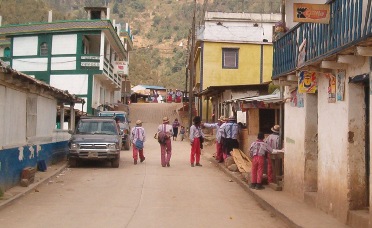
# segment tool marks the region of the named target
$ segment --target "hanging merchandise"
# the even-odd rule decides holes
[[[317,89],[317,72],[313,71],[301,71],[298,73],[299,79],[298,92],[301,93],[316,93]]]
[[[344,101],[345,85],[346,71],[344,70],[339,70],[337,73],[337,80],[336,78],[337,84],[337,101]]]

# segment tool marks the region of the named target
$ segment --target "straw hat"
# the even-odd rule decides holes
[[[137,120],[136,123],[136,125],[141,125],[142,123],[142,121],[141,120]]]
[[[225,121],[226,119],[226,117],[224,116],[219,116],[221,117],[217,120],[221,121]]]
[[[231,116],[227,119],[230,121],[235,121],[237,119],[233,116]]]
[[[163,119],[163,123],[168,122],[169,122],[169,118],[168,117],[164,117]]]
[[[271,129],[272,132],[279,133],[280,127],[279,125],[274,125]]]

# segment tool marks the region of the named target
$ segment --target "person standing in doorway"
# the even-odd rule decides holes
[[[173,140],[176,141],[177,139],[178,133],[178,129],[180,125],[180,124],[177,118],[176,117],[173,123],[172,122],[173,134]]]
[[[169,119],[168,117],[164,117],[163,119],[163,123],[162,124],[158,126],[158,137],[164,138],[164,142],[160,143],[161,151],[161,163],[162,167],[170,167],[170,162],[172,151],[171,138],[173,135],[173,129],[172,125],[169,124]]]
[[[216,130],[216,155],[215,159],[220,163],[221,163],[224,161],[222,148],[221,139],[221,132],[219,131],[220,127],[224,122],[225,124],[225,118],[226,117],[222,116],[218,119],[218,122],[216,123],[211,123],[213,124],[206,123],[202,124],[203,127],[210,128],[215,128]]]
[[[204,135],[201,129],[201,120],[200,116],[195,116],[193,120],[194,124],[190,127],[190,134],[189,138],[191,143],[191,150],[190,159],[191,167],[194,167],[194,161],[195,163],[196,161],[195,166],[202,166],[200,163],[201,147],[204,137]]]
[[[141,164],[145,159],[144,154],[143,148],[144,149],[143,145],[145,141],[146,137],[145,136],[145,130],[142,126],[142,122],[141,120],[137,120],[136,122],[136,126],[132,129],[131,134],[131,138],[133,154],[134,164],[135,166],[137,163],[138,157],[138,153],[139,155]]]
[[[273,149],[279,149],[279,136],[280,126],[278,125],[274,125],[271,129],[272,133],[263,141],[266,143]],[[271,183],[273,182],[273,175],[272,162],[270,158],[270,154],[271,153],[267,154],[267,172],[268,182]]]
[[[252,160],[251,177],[251,181],[250,188],[253,188],[258,190],[265,189],[262,185],[262,180],[264,165],[265,158],[267,154],[272,153],[272,149],[268,144],[263,141],[264,137],[264,135],[262,132],[258,133],[257,140],[251,144],[250,149],[250,156]]]

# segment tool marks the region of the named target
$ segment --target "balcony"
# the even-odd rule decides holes
[[[372,39],[372,11],[371,4],[372,0],[339,0],[330,2],[330,7],[331,11],[329,24],[301,23],[294,27],[278,40],[274,44],[273,80],[292,73],[301,67],[297,65],[299,53],[299,46],[306,40],[306,47],[305,60],[302,66],[308,66],[317,64],[323,60],[339,54],[355,54],[355,46],[367,47],[371,47],[371,44],[367,42]]]

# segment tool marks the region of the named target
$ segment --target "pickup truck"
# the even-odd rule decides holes
[[[111,162],[111,166],[115,168],[119,168],[120,156],[120,152],[122,144],[122,140],[115,121],[112,117],[81,117],[74,132],[70,131],[71,137],[68,143],[69,149],[68,158],[70,167],[78,167],[79,161],[86,160],[106,160]]]

